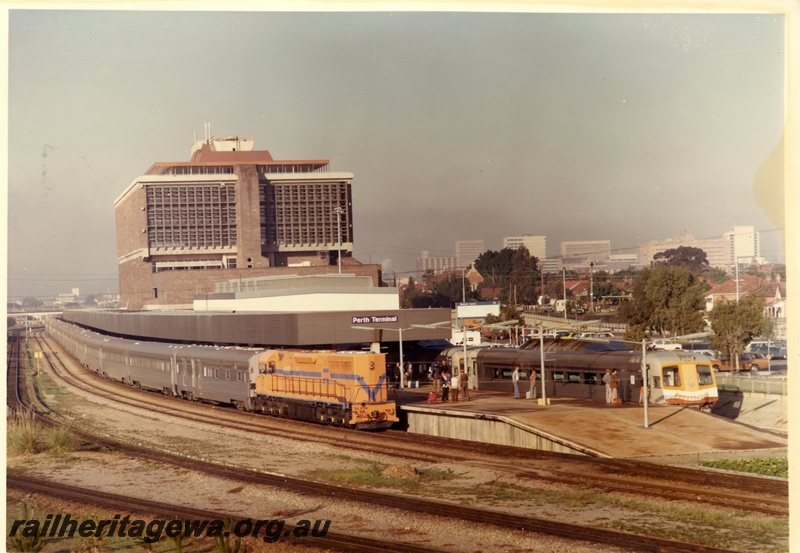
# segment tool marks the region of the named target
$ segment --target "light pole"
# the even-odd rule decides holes
[[[566,269],[562,267],[563,277],[563,282],[564,304],[564,316],[565,322],[567,319],[567,300],[566,277]]]
[[[341,274],[341,248],[342,244],[341,229],[341,216],[344,212],[344,208],[336,206],[333,210],[337,217],[337,225],[338,247],[337,255],[338,267],[338,273]]]
[[[351,325],[351,328],[359,330],[366,330],[397,331],[399,334],[398,338],[399,342],[399,352],[400,374],[400,387],[402,390],[405,386],[404,369],[403,346],[403,341],[402,334],[403,330],[410,330],[410,328],[403,329],[402,327],[398,328],[375,327],[361,326],[357,326]]]
[[[646,360],[646,338],[642,338],[642,362],[643,392],[644,392],[643,399],[643,405],[644,427],[645,429],[649,428],[649,417],[648,413],[649,397],[649,381],[648,366]]]
[[[593,273],[594,261],[590,262],[590,310],[593,314],[594,313],[593,306]]]
[[[546,382],[545,363],[544,340],[544,326],[540,324],[539,328],[540,340],[540,378],[542,390],[542,407],[547,406],[546,391]]]

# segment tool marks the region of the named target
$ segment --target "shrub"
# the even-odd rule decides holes
[[[42,425],[35,421],[34,417],[28,413],[18,414],[15,413],[7,422],[7,446],[10,453],[18,455],[31,455],[43,451],[46,442],[45,435],[45,430]]]
[[[49,450],[54,453],[65,453],[75,450],[76,439],[73,433],[68,429],[61,427],[57,427],[50,430],[48,435],[49,441]]]

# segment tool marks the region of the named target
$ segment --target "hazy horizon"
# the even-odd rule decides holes
[[[113,201],[156,161],[188,161],[193,140],[211,122],[213,136],[253,136],[256,150],[269,150],[275,159],[330,159],[330,170],[353,172],[355,258],[401,276],[414,272],[422,249],[434,256],[453,256],[456,239],[483,239],[487,249],[501,250],[503,236],[546,235],[549,256],[560,252],[561,241],[610,240],[612,251],[636,249],[637,244],[692,233],[696,239],[720,238],[735,226],[753,226],[761,235],[762,256],[773,262],[785,263],[783,137],[786,114],[786,20],[781,14],[667,13],[635,12],[621,14],[368,11],[352,12],[39,10],[9,9],[8,296],[51,296],[78,287],[83,294],[117,291],[117,260]]]

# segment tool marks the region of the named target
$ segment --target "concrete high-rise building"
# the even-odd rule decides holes
[[[194,143],[189,162],[157,162],[131,183],[115,201],[121,306],[136,309],[191,305],[194,295],[212,291],[214,283],[238,278],[292,274],[302,275],[339,272],[339,261],[344,267],[343,272],[372,276],[378,286],[380,279],[380,266],[362,265],[352,258],[353,237],[351,186],[353,174],[349,172],[330,172],[328,160],[275,161],[268,150],[253,150],[253,138],[212,138],[208,132],[207,139]]]
[[[546,236],[522,235],[524,236],[508,237],[504,237],[503,242],[503,247],[506,248],[517,249],[523,245],[527,248],[531,256],[542,260],[547,257]]]
[[[456,264],[456,269],[464,269],[472,265],[477,258],[483,253],[485,252],[484,240],[459,240],[455,242]]]
[[[642,266],[650,266],[656,255],[672,249],[676,249],[680,247],[691,247],[703,250],[706,254],[706,259],[711,267],[727,270],[730,263],[730,245],[728,241],[721,238],[713,239],[697,239],[691,234],[687,233],[675,238],[653,241],[639,245],[639,255]]]
[[[760,254],[760,235],[755,230],[753,226],[735,226],[733,230],[723,234],[723,238],[729,242],[730,246],[730,255],[728,264],[733,267],[737,262],[746,264],[763,263],[764,261]]]
[[[437,274],[447,270],[456,269],[456,258],[452,256],[440,256],[434,257],[430,256],[428,250],[423,250],[420,257],[416,259],[417,268],[417,272],[421,274],[428,270],[432,270]]]
[[[597,240],[593,241],[570,241],[561,243],[561,255],[564,268],[573,268],[590,267],[591,262],[595,265],[605,265],[609,259],[611,250],[611,245],[609,240]]]

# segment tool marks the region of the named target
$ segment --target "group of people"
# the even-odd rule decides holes
[[[519,366],[515,366],[512,375],[512,381],[514,392],[514,399],[521,399],[519,386],[520,378]],[[529,373],[529,379],[530,383],[529,390],[529,395],[531,399],[536,399],[536,387],[535,387],[537,378],[536,371],[530,368]]]
[[[430,394],[429,399],[429,403],[434,403],[438,393],[441,392],[441,402],[458,402],[460,398],[463,401],[469,401],[469,376],[463,369],[459,375],[458,370],[452,375],[449,367],[443,363],[431,366],[429,374],[434,384],[434,389]]]
[[[605,373],[602,379],[606,390],[606,404],[613,404],[618,397],[618,392],[620,381],[617,375],[617,370],[606,369]]]
[[[622,399],[619,394],[620,384],[620,379],[617,375],[617,369],[606,369],[605,373],[602,379],[606,389],[606,404],[620,404]],[[639,403],[643,405],[645,398],[645,388],[643,380],[637,377],[638,383],[640,387]],[[627,387],[626,390],[626,401],[629,399],[630,391]],[[649,393],[650,387],[648,386],[647,392]],[[632,376],[631,380],[632,384],[634,380]]]

